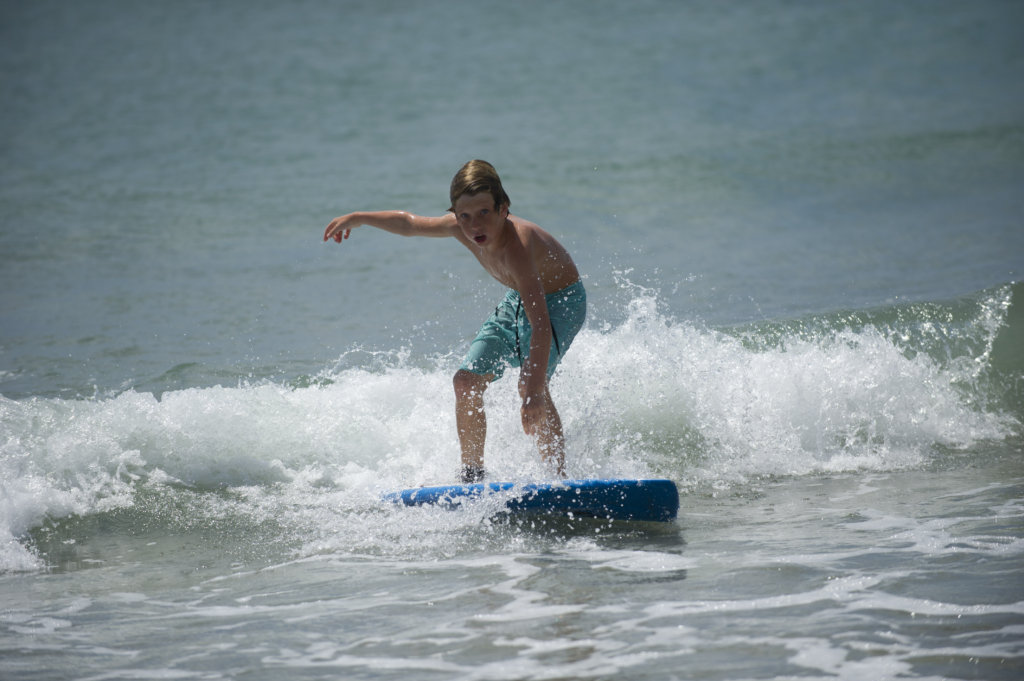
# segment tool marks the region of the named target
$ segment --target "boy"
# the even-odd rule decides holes
[[[334,219],[325,230],[324,241],[332,239],[339,243],[350,236],[351,230],[363,224],[404,236],[453,237],[469,249],[488,273],[511,290],[479,331],[453,381],[456,395],[456,422],[460,444],[463,482],[475,482],[484,479],[483,459],[486,428],[483,394],[489,383],[501,377],[506,365],[521,367],[518,387],[522,401],[521,418],[524,431],[536,440],[542,459],[564,478],[564,448],[561,422],[548,390],[548,380],[583,324],[586,312],[586,294],[574,261],[560,243],[537,225],[509,214],[510,201],[493,166],[476,159],[465,164],[451,181],[449,211],[441,217],[424,217],[400,211],[355,212]]]

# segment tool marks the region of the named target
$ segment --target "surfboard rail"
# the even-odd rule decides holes
[[[679,506],[678,491],[674,482],[666,479],[577,479],[534,483],[490,482],[421,487],[387,493],[382,496],[383,501],[410,506],[432,505],[453,509],[486,497],[498,496],[504,500],[504,511],[515,514],[551,514],[619,520],[669,522],[676,518]]]

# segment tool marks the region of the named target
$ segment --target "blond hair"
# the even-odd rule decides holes
[[[494,199],[495,207],[510,206],[510,199],[504,190],[498,173],[490,163],[482,160],[471,160],[462,166],[453,178],[450,188],[450,198],[451,204],[449,211],[454,212],[454,205],[458,198],[464,195],[471,195],[487,191]]]

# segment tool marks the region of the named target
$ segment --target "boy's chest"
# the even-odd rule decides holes
[[[474,253],[483,268],[493,277],[508,288],[517,289],[516,280],[511,267],[504,258],[496,257],[488,257],[489,254],[483,253]]]

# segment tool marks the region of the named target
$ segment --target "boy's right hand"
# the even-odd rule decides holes
[[[325,242],[333,238],[337,243],[341,243],[343,239],[348,239],[352,230],[352,226],[348,224],[348,216],[341,216],[333,220],[325,229],[324,238]]]

